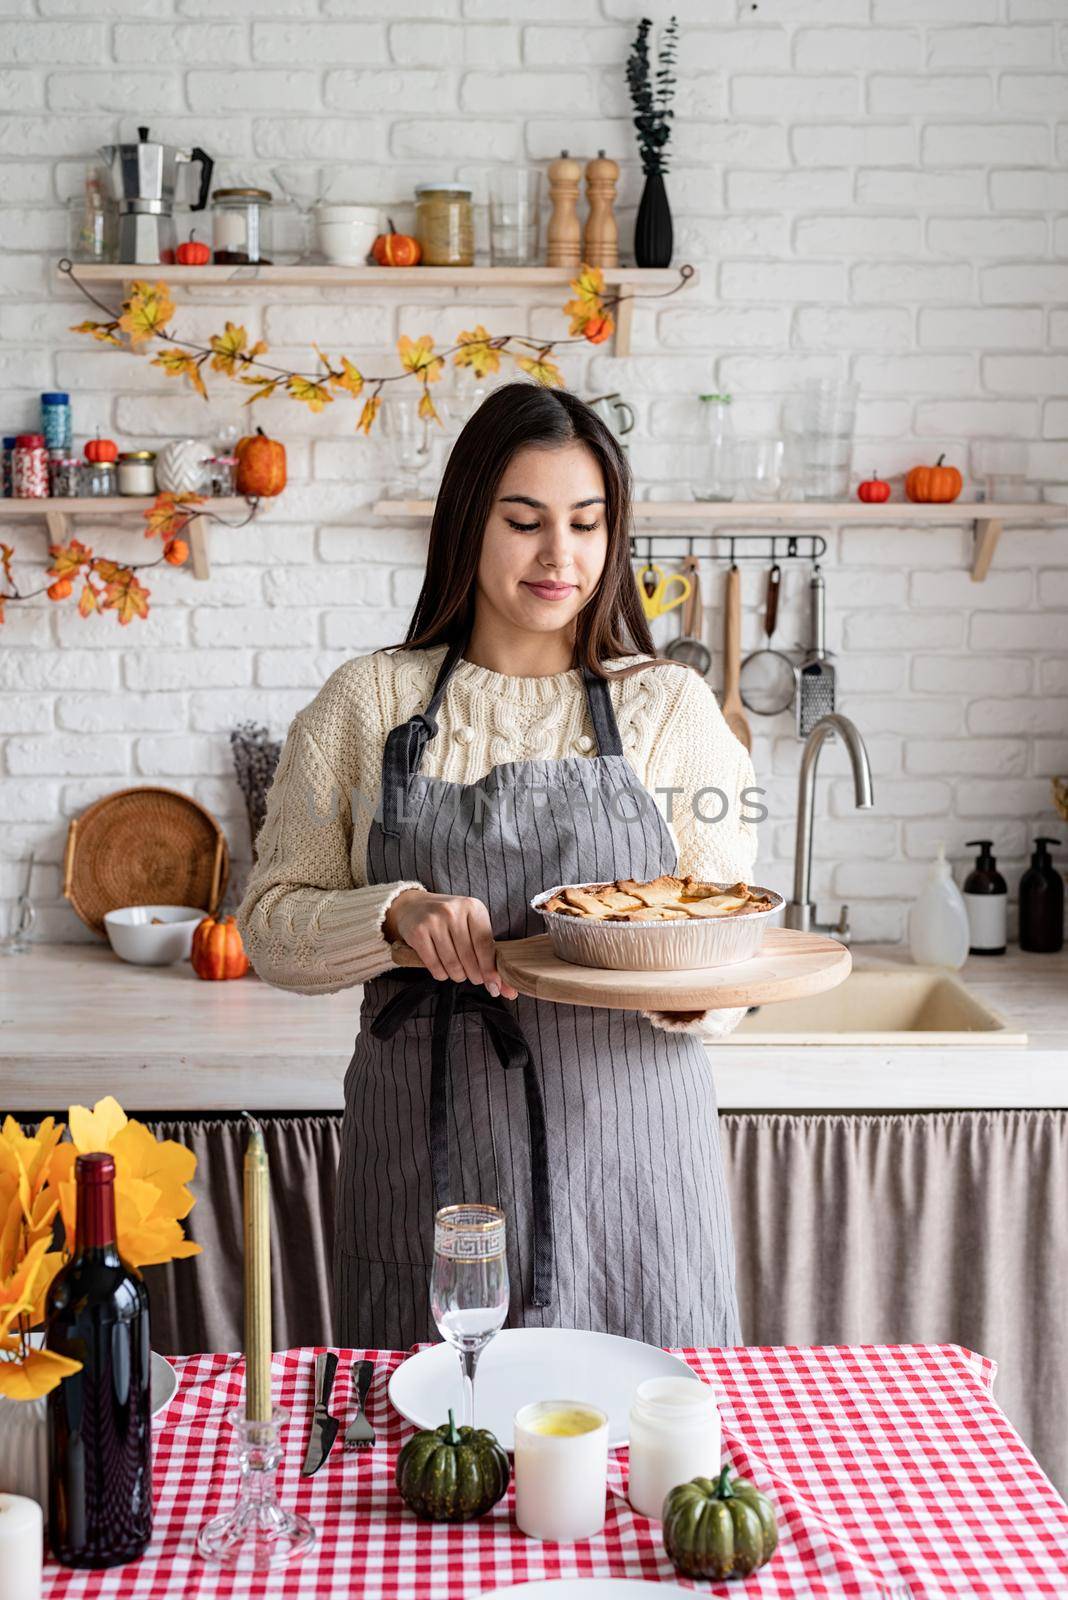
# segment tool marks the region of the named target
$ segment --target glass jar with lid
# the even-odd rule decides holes
[[[256,188],[214,189],[212,199],[213,254],[217,264],[271,264],[271,213],[272,195],[270,191]]]
[[[156,494],[155,473],[155,452],[146,450],[124,452],[118,456],[117,473],[118,491],[120,495],[135,496],[152,496]]]
[[[84,493],[90,497],[111,497],[117,494],[116,470],[114,462],[97,461],[84,464],[82,471],[83,475]]]
[[[422,250],[422,264],[430,266],[472,266],[474,261],[474,231],[472,191],[468,186],[445,183],[435,183],[416,187],[416,231]]]
[[[80,459],[73,456],[53,456],[50,461],[50,493],[53,498],[74,498],[80,494]]]
[[[721,1426],[714,1393],[709,1385],[686,1378],[650,1378],[638,1386],[629,1416],[629,1466],[628,1497],[633,1508],[642,1515],[659,1519],[665,1498],[671,1489],[698,1476],[714,1478],[720,1470]]]
[[[738,464],[729,394],[703,394],[701,398],[702,422],[702,443],[699,449],[693,480],[693,496],[695,500],[733,500],[738,487]]]

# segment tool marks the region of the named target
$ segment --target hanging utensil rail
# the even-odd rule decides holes
[[[668,533],[661,534],[645,533],[630,535],[630,553],[632,561],[640,560],[639,546],[644,543],[644,560],[652,562],[654,555],[662,561],[695,555],[695,547],[699,542],[701,556],[713,560],[726,560],[733,564],[745,560],[773,563],[788,560],[817,561],[827,552],[827,540],[819,534],[749,534],[734,535],[710,531],[685,535]],[[665,542],[674,540],[681,548],[665,549]]]

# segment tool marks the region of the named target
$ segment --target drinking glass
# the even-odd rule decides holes
[[[519,266],[538,264],[541,189],[541,172],[537,169],[522,167],[509,167],[496,170],[490,175],[489,194],[491,263],[495,266]]]
[[[860,387],[855,383],[834,379],[814,379],[807,384],[804,393],[804,426],[806,471],[805,498],[812,500],[842,499],[848,494],[857,401]]]
[[[508,1313],[509,1283],[506,1253],[506,1217],[497,1207],[478,1204],[464,1204],[442,1208],[435,1216],[435,1250],[431,1284],[431,1307],[434,1321],[444,1340],[457,1350],[461,1366],[463,1392],[460,1425],[474,1427],[474,1380],[477,1363],[483,1349],[505,1322]]]
[[[381,414],[383,433],[389,443],[395,476],[389,492],[399,498],[418,498],[432,461],[433,439],[443,425],[419,416],[420,392],[409,394],[393,394],[384,399]],[[444,420],[444,403],[434,396],[435,407]]]
[[[1019,500],[1027,479],[1029,452],[1025,442],[1016,440],[987,440],[974,441],[971,450],[972,473],[980,482],[980,498],[986,501],[1008,501]]]
[[[738,497],[741,501],[775,501],[781,496],[785,447],[781,437],[756,440],[738,440],[735,445]]]

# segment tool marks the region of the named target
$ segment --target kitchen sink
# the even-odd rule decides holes
[[[784,1045],[857,1044],[965,1044],[973,1046],[1027,1043],[1027,1033],[1011,1027],[1003,1016],[980,1000],[956,977],[934,968],[856,968],[837,988],[809,997],[767,1005],[747,1014],[730,1036],[731,1042]]]

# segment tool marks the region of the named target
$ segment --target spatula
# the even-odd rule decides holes
[[[727,574],[724,637],[724,683],[721,707],[724,718],[730,730],[748,751],[752,749],[752,738],[740,693],[741,627],[741,604],[740,571],[733,562]]]

